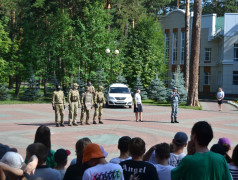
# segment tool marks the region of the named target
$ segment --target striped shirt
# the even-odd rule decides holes
[[[238,180],[238,167],[236,166],[234,166],[230,164],[228,164],[228,167],[233,178],[233,180]]]

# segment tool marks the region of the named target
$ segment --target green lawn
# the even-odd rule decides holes
[[[163,106],[171,106],[171,103],[167,102],[160,102],[149,99],[145,99],[147,100],[142,100],[142,103],[148,105]],[[186,105],[186,103],[179,103],[179,108],[189,109],[198,110],[202,110],[202,109],[201,105],[200,107],[191,107]]]

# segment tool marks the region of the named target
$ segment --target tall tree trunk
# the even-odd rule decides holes
[[[177,0],[177,9],[179,9],[179,0]]]
[[[188,93],[189,81],[189,65],[190,55],[189,57],[190,53],[189,50],[190,50],[189,48],[190,44],[190,0],[186,0],[186,5],[185,22],[185,60],[184,65],[185,69],[184,73],[185,85],[186,90]]]
[[[199,106],[198,99],[198,80],[199,68],[200,48],[200,44],[201,24],[201,17],[202,11],[201,0],[195,0],[194,3],[194,11],[193,24],[192,35],[191,54],[190,70],[189,79],[189,87],[187,104],[190,106]]]
[[[15,32],[16,21],[15,14],[15,9],[14,9],[11,14],[11,23],[12,21],[11,26],[11,32],[10,36],[12,41],[14,41],[15,35],[14,31]],[[14,77],[15,76],[11,75],[9,77],[9,83],[8,87],[9,89],[13,89],[14,81]]]
[[[16,83],[15,92],[15,96],[18,97],[19,95],[21,82],[20,77],[19,75],[16,75]]]
[[[46,79],[43,80],[44,82],[43,81],[44,85],[44,95],[46,98],[47,94],[47,80]]]

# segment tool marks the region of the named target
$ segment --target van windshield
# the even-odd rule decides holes
[[[109,93],[119,93],[130,94],[129,89],[125,87],[112,87],[109,89]]]

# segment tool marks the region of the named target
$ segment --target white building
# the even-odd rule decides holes
[[[218,88],[218,87],[222,87],[226,94],[234,95],[238,95],[238,14],[231,13],[227,13],[222,17],[217,17],[216,14],[204,15],[202,16],[201,33],[201,42],[199,72],[199,90],[200,94],[208,95],[213,94],[214,95]],[[169,77],[172,77],[173,72],[175,72],[177,66],[180,65],[182,72],[184,68],[184,62],[185,58],[184,54],[184,50],[185,24],[185,13],[183,10],[177,9],[162,17],[160,21],[164,33],[165,39],[166,51],[169,59],[168,66],[169,72]],[[191,28],[192,26],[192,16],[191,18]]]

